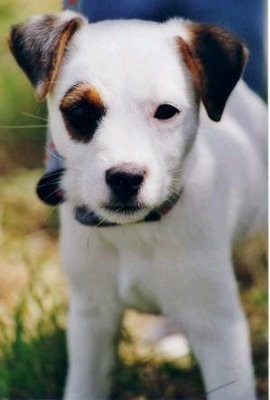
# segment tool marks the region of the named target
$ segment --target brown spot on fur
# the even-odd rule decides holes
[[[74,18],[66,23],[63,28],[61,32],[58,36],[56,41],[55,48],[51,64],[48,69],[48,77],[42,85],[41,90],[38,86],[37,91],[38,98],[41,99],[45,97],[47,93],[51,90],[57,78],[58,73],[60,68],[60,65],[65,53],[67,45],[73,35],[81,24],[81,20],[78,18]]]
[[[178,38],[178,43],[185,62],[191,72],[195,83],[199,89],[200,95],[209,117],[215,121],[219,121],[222,115],[227,100],[234,87],[241,76],[248,57],[248,51],[241,41],[232,34],[224,30],[213,25],[190,23],[188,27],[191,35],[191,41],[188,45],[182,38]]]
[[[12,27],[8,41],[9,46],[12,53],[18,64],[22,69],[36,89],[38,99],[42,100],[52,88],[57,78],[61,63],[65,53],[68,43],[72,36],[82,24],[83,20],[79,16],[68,21],[63,21],[57,15],[51,14],[33,18],[24,23],[16,25]]]
[[[78,83],[70,88],[62,99],[60,106],[60,110],[62,114],[67,131],[73,140],[85,143],[90,142],[101,121],[106,113],[106,109],[103,103],[100,95],[97,89],[86,83]]]
[[[183,57],[185,63],[191,73],[191,74],[193,81],[195,91],[195,95],[196,103],[199,104],[200,100],[200,72],[199,70],[200,66],[198,62],[196,62],[194,55],[191,50],[189,46],[186,43],[181,37],[177,37],[176,40],[179,48]]]
[[[100,95],[97,89],[91,86],[87,83],[78,83],[70,88],[63,98],[61,102],[60,108],[65,109],[70,107],[75,103],[83,99],[89,101],[89,102],[94,104],[99,107],[104,107],[104,105]]]

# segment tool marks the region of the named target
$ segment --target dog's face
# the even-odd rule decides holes
[[[161,204],[179,190],[179,175],[183,160],[196,134],[198,109],[191,80],[187,79],[186,68],[181,68],[181,56],[177,50],[174,37],[168,35],[156,24],[137,22],[109,22],[84,26],[70,43],[66,64],[59,75],[59,80],[53,94],[48,97],[50,121],[57,147],[66,160],[66,172],[63,184],[68,197],[72,198],[75,203],[84,205],[106,220],[118,223],[130,222],[143,218],[152,209]]]
[[[180,20],[172,20],[164,24],[136,21],[120,21],[89,24],[77,14],[65,12],[57,15],[34,18],[24,25],[19,25],[13,28],[10,41],[13,54],[32,82],[36,86],[39,97],[47,95],[50,123],[56,148],[65,160],[66,171],[62,184],[67,198],[77,205],[83,205],[107,221],[123,224],[141,220],[151,211],[179,192],[182,183],[181,178],[186,158],[195,140],[198,123],[199,103],[201,99],[210,117],[216,121],[220,119],[227,98],[239,78],[246,59],[245,49],[240,42],[225,32],[209,26],[194,24]]]

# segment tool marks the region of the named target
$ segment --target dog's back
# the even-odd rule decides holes
[[[200,117],[201,122],[197,138],[186,171],[186,180],[194,195],[203,199],[207,192],[207,197],[201,202],[215,199],[220,206],[220,213],[217,217],[221,224],[227,225],[227,231],[232,241],[240,239],[244,236],[266,230],[267,218],[267,113],[265,104],[244,82],[240,80],[228,101],[222,120],[217,124],[210,120],[202,108]],[[224,213],[226,209],[224,221],[220,220]]]

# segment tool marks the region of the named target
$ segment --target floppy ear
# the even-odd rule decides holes
[[[42,100],[53,87],[54,83],[57,78],[58,72],[68,44],[73,35],[85,21],[80,15],[70,11],[66,11],[56,14],[51,14],[39,16],[34,16],[24,23],[15,25],[11,28],[10,35],[8,40],[10,49],[17,62],[29,79],[35,88],[38,99]]]
[[[182,38],[178,37],[177,40],[186,63],[191,72],[200,96],[208,115],[213,121],[220,121],[227,99],[241,76],[248,57],[248,50],[240,40],[230,33],[225,30],[209,24],[191,23],[187,22],[187,27],[190,34],[190,40],[187,44]]]

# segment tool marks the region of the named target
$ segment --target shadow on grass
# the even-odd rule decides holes
[[[136,361],[131,365],[127,365],[123,359],[119,359],[113,375],[114,376],[112,398],[117,400],[128,399],[144,399],[167,400],[171,399],[184,400],[204,400],[203,390],[203,386],[199,368],[196,364],[195,360],[189,368],[181,368],[173,362],[165,361],[161,363],[157,363],[153,360],[149,359]]]

